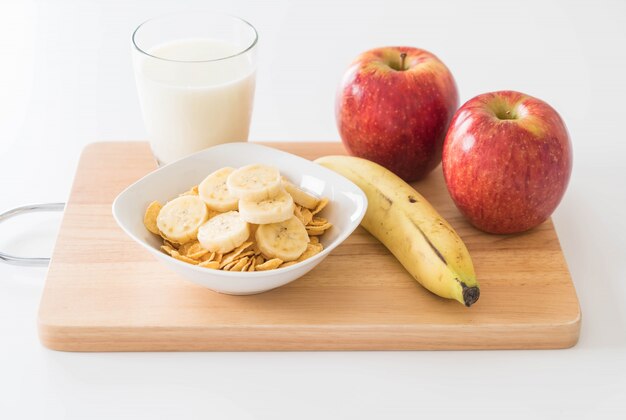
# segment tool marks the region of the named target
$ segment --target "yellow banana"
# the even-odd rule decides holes
[[[456,300],[469,307],[478,300],[480,293],[472,261],[466,246],[458,235],[443,217],[439,215],[429,202],[407,183],[390,171],[375,163],[365,159],[347,156],[326,156],[316,160],[317,163],[339,173],[352,181],[364,191],[368,199],[369,205],[365,216],[362,221],[362,226],[386,246],[413,277],[424,287],[439,296]]]

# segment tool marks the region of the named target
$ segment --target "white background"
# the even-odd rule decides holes
[[[230,12],[252,21],[261,35],[260,64],[251,140],[338,140],[333,111],[335,90],[344,69],[360,51],[388,44],[414,45],[435,52],[455,74],[462,102],[477,94],[498,89],[515,89],[540,97],[558,109],[569,127],[574,147],[574,169],[568,192],[553,216],[584,312],[580,342],[573,349],[556,351],[249,353],[76,354],[48,351],[37,342],[36,315],[46,270],[0,266],[0,419],[29,418],[151,418],[319,419],[324,418],[431,418],[450,414],[467,418],[626,418],[626,229],[623,214],[626,207],[626,139],[623,132],[626,62],[626,2],[510,1],[434,2],[369,1],[255,2],[76,1],[0,2],[0,211],[23,203],[66,200],[82,146],[97,140],[145,139],[131,68],[130,35],[135,26],[148,17],[175,10],[204,8]],[[0,248],[25,255],[44,254],[52,248],[59,218],[51,215],[15,220],[0,227]]]

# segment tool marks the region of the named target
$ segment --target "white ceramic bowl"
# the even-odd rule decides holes
[[[114,218],[122,229],[139,244],[152,253],[154,257],[186,279],[218,292],[239,295],[259,293],[279,287],[299,278],[314,268],[353,232],[360,223],[367,208],[367,199],[362,190],[341,175],[303,158],[271,148],[251,143],[231,143],[210,148],[159,168],[128,187],[115,199],[112,210]],[[148,204],[155,200],[164,203],[199,183],[211,172],[225,166],[238,167],[254,163],[261,163],[274,166],[294,183],[319,196],[328,197],[330,201],[327,207],[320,213],[334,225],[320,238],[325,248],[322,252],[300,263],[284,268],[258,272],[232,272],[202,268],[175,259],[160,251],[161,240],[146,230],[143,224],[143,215]]]

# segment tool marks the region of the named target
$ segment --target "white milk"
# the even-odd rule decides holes
[[[255,83],[255,71],[251,57],[245,54],[214,61],[207,61],[235,55],[241,51],[240,47],[227,42],[209,39],[187,39],[159,45],[149,50],[148,54],[161,58],[156,58],[143,54],[135,54],[136,80],[145,123],[149,135],[153,153],[160,163],[168,163],[210,146],[228,142],[246,141],[248,137]]]

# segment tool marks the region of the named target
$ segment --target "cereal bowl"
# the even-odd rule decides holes
[[[359,226],[367,208],[367,198],[361,189],[342,176],[313,162],[286,152],[253,143],[229,143],[207,149],[157,169],[134,183],[118,195],[112,206],[113,215],[120,228],[135,241],[146,249],[158,260],[185,279],[221,293],[240,295],[260,293],[282,286],[297,279],[313,269],[320,263]],[[200,267],[173,258],[160,250],[162,241],[145,228],[143,221],[145,208],[154,200],[164,203],[199,183],[210,173],[225,166],[240,167],[255,163],[261,163],[274,166],[293,183],[301,188],[318,196],[330,198],[329,205],[320,213],[334,225],[319,239],[325,248],[319,253],[301,262],[282,268],[267,271],[239,272],[217,270]]]

